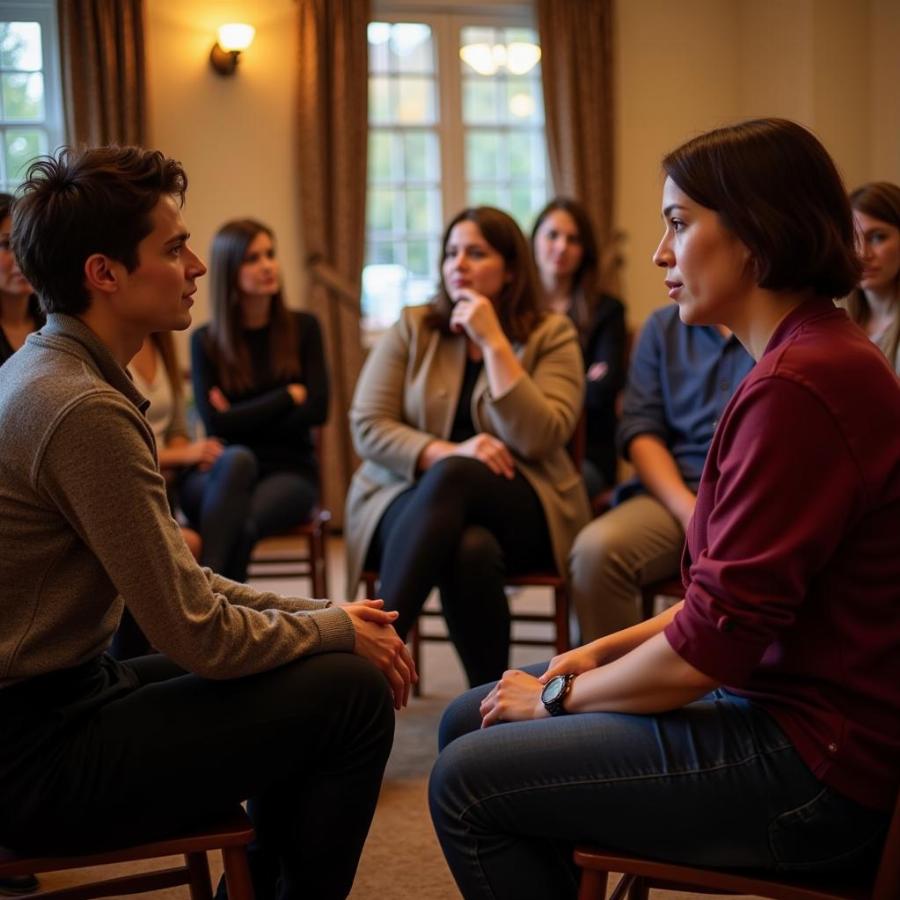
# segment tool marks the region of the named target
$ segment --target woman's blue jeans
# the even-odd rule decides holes
[[[886,814],[863,808],[830,790],[814,778],[774,720],[752,703],[720,689],[679,710],[656,716],[596,713],[500,724],[481,731],[478,704],[490,686],[481,686],[462,695],[445,712],[439,735],[441,751],[430,778],[431,814],[446,857],[464,898],[575,898],[578,874],[572,862],[573,845],[583,843],[699,866],[759,868],[780,871],[849,868],[876,856],[888,824]],[[530,668],[537,675],[546,665]]]

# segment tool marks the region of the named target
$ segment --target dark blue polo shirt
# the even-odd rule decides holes
[[[686,484],[696,492],[713,433],[727,403],[744,377],[754,365],[753,360],[734,335],[726,339],[714,326],[687,326],[680,321],[677,306],[673,304],[651,314],[644,325],[632,356],[624,399],[623,414],[618,427],[617,442],[620,453],[628,460],[630,441],[642,434],[657,435],[671,452]],[[642,490],[639,480],[635,479],[622,485],[616,497],[617,503]]]

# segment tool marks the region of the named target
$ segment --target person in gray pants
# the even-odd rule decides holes
[[[692,514],[701,472],[717,422],[737,386],[753,365],[753,360],[727,328],[711,325],[687,326],[680,321],[676,304],[653,312],[641,332],[630,367],[617,439],[620,453],[633,464],[637,475],[617,488],[611,510],[588,524],[577,536],[570,555],[571,585],[583,643],[636,624],[640,620],[639,587],[677,574],[687,524]]]

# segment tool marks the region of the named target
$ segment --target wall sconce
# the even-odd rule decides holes
[[[247,24],[231,23],[220,26],[218,30],[218,40],[212,47],[209,58],[212,67],[219,74],[225,76],[235,74],[241,52],[247,49],[253,41],[255,30],[253,26]]]

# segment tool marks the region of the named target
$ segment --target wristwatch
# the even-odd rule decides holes
[[[567,713],[563,704],[571,689],[571,685],[575,678],[575,673],[554,676],[544,687],[541,693],[541,701],[551,716],[559,716]]]

